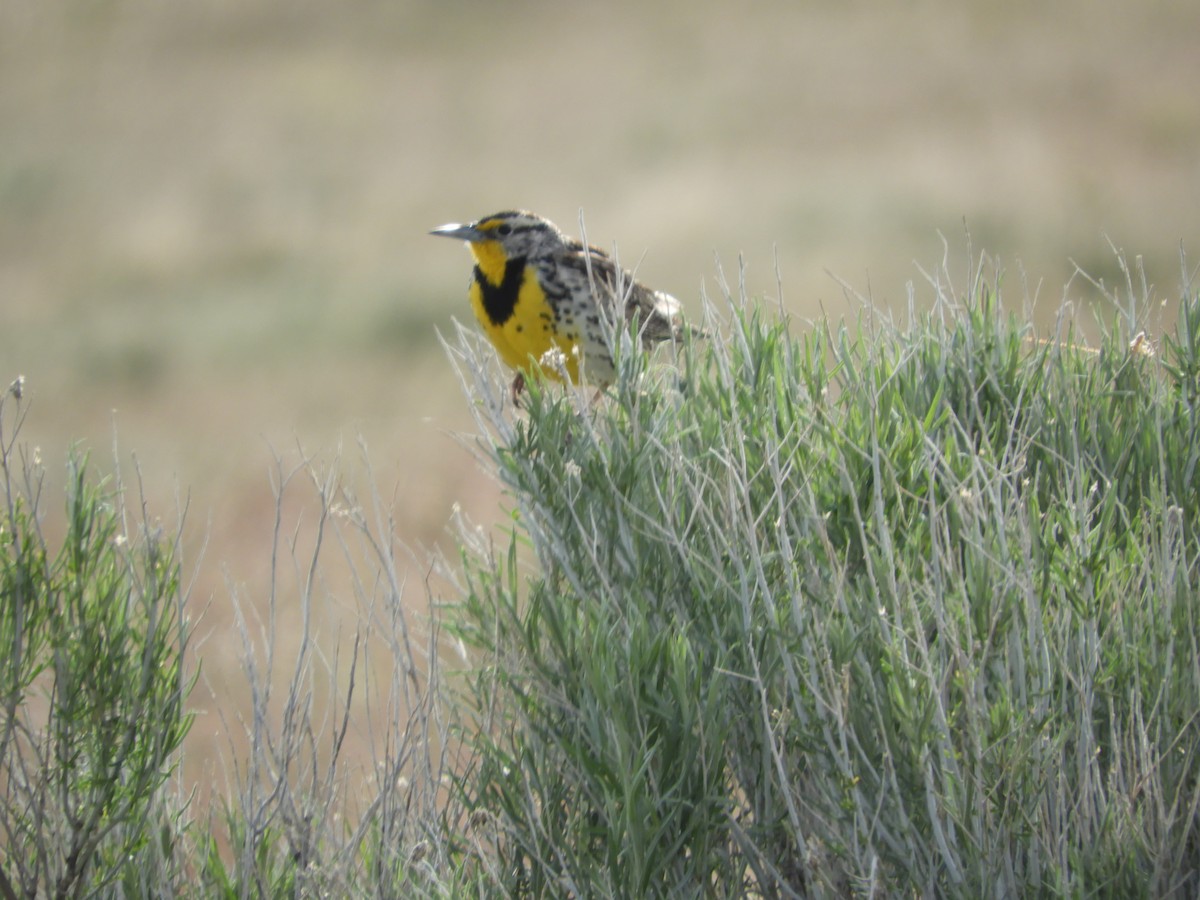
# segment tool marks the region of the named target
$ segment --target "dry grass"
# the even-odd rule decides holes
[[[265,600],[274,503],[267,475],[275,450],[327,453],[363,434],[382,486],[402,498],[398,535],[413,545],[442,540],[454,501],[485,523],[498,517],[497,491],[450,436],[470,419],[433,335],[465,311],[466,256],[424,238],[428,226],[520,203],[572,227],[582,206],[594,241],[620,240],[622,255],[649,281],[678,293],[693,310],[714,254],[746,253],[750,294],[775,294],[774,247],[787,285],[784,305],[798,316],[847,304],[828,269],[885,302],[902,301],[914,258],[930,261],[966,219],[977,243],[1054,287],[1037,312],[1053,316],[1073,258],[1097,275],[1112,275],[1104,232],[1131,253],[1145,253],[1148,273],[1169,293],[1178,282],[1176,246],[1196,234],[1200,173],[1197,166],[1200,7],[1097,2],[960,4],[932,0],[885,9],[871,4],[514,4],[485,17],[465,3],[333,4],[207,0],[180,6],[133,0],[0,3],[0,372],[0,385],[23,372],[33,404],[24,436],[55,460],[75,438],[106,450],[117,415],[123,459],[136,450],[156,509],[178,490],[190,492],[192,559],[208,536],[192,601],[205,610],[198,645],[218,707],[244,708],[227,580],[251,603]],[[225,749],[215,718],[202,715],[191,737],[199,759]],[[327,609],[332,646],[340,611]]]

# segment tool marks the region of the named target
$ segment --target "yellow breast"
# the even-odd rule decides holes
[[[470,302],[479,323],[505,363],[513,368],[527,372],[538,367],[546,352],[556,348],[563,353],[565,369],[571,381],[577,383],[579,379],[579,360],[575,341],[558,331],[556,314],[539,283],[534,267],[506,260],[497,243],[484,242],[470,245],[477,262],[475,277],[470,286]],[[541,366],[546,375],[560,380],[560,373],[553,366]]]

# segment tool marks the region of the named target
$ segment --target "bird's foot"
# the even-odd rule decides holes
[[[510,397],[515,408],[521,408],[520,397],[526,388],[526,382],[524,374],[518,370],[515,376],[510,389]]]

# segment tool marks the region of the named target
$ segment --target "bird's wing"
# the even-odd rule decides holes
[[[667,340],[679,340],[683,333],[682,310],[680,302],[670,294],[654,290],[635,280],[629,272],[619,267],[605,251],[593,246],[586,246],[573,238],[567,241],[567,252],[574,267],[590,267],[598,302],[608,311],[614,310],[618,302],[622,303],[625,320],[629,322],[637,321],[641,340],[647,346]]]

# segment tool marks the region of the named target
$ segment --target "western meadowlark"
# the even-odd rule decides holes
[[[502,211],[466,225],[448,224],[433,230],[430,234],[466,240],[475,262],[469,297],[475,316],[504,362],[518,371],[512,389],[514,400],[524,387],[525,373],[539,368],[559,381],[564,370],[573,384],[585,382],[603,389],[615,380],[615,368],[610,349],[611,334],[620,309],[624,322],[636,328],[644,349],[666,340],[680,340],[685,331],[678,299],[640,284],[602,251],[565,235],[551,222],[527,211]],[[562,354],[558,365],[546,364],[558,350]]]

